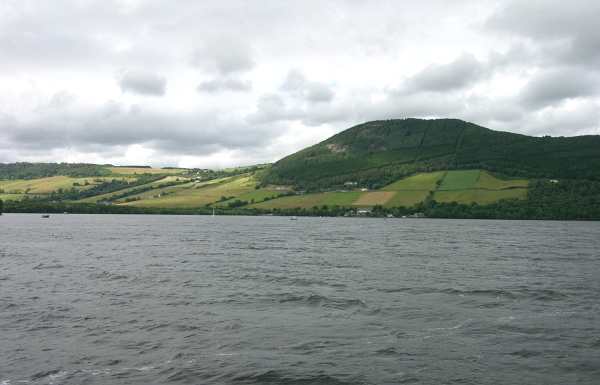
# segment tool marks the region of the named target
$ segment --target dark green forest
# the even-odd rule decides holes
[[[92,164],[52,163],[36,163],[20,162],[18,163],[0,163],[0,179],[31,179],[61,175],[75,177],[105,176],[111,173],[105,166]]]
[[[534,178],[600,179],[600,136],[560,137],[534,137],[505,132],[495,131],[461,120],[453,119],[424,120],[418,119],[402,119],[370,122],[353,127],[311,147],[306,148],[275,163],[263,178],[263,184],[276,184],[293,185],[300,189],[315,191],[338,187],[349,181],[357,182],[361,186],[373,189],[381,187],[405,176],[420,172],[459,169],[483,169],[508,176]]]

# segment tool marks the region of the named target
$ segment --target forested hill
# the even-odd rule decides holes
[[[111,174],[107,167],[111,165],[102,165],[78,163],[39,163],[19,162],[17,163],[0,163],[0,179],[30,179],[48,177],[59,175],[75,177],[98,176],[105,176]]]
[[[510,176],[536,178],[600,179],[600,136],[558,137],[535,137],[505,132],[496,131],[457,119],[445,119],[425,120],[411,118],[369,122],[352,127],[322,142],[286,157],[275,163],[264,178],[263,183],[291,185],[306,189],[329,188],[342,185],[347,182],[356,182],[360,185],[376,188],[383,186],[403,176],[422,171],[457,169],[483,169]]]

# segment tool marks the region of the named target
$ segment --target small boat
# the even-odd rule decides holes
[[[296,216],[292,216],[291,218],[290,216],[290,220],[297,220],[297,217]]]
[[[50,218],[50,215],[48,214],[45,214],[41,215],[41,218]]]

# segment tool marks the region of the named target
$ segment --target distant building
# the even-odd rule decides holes
[[[369,208],[362,208],[357,210],[356,213],[359,216],[363,216],[368,215],[373,211]]]
[[[352,181],[348,181],[344,183],[344,186],[350,186],[348,187],[357,186],[358,184],[358,182]]]
[[[367,188],[361,188],[360,191],[365,192],[370,190]]]

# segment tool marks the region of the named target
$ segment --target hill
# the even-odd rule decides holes
[[[192,214],[216,212],[226,214],[347,215],[403,216],[418,213],[431,217],[539,219],[600,219],[600,136],[586,136],[567,138],[535,137],[495,131],[456,119],[421,120],[417,119],[369,122],[353,127],[317,144],[286,157],[272,165],[259,165],[221,170],[53,163],[24,163],[0,164],[0,201],[4,201],[5,210],[14,212],[185,213]]]
[[[263,184],[293,185],[300,189],[313,190],[329,189],[342,186],[349,182],[373,189],[380,188],[402,177],[419,172],[459,169],[482,169],[513,177],[538,178],[600,179],[600,136],[560,137],[535,137],[505,132],[496,131],[457,119],[443,119],[427,120],[405,119],[367,122],[348,129],[322,142],[286,157],[275,163],[264,177]]]

